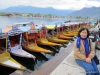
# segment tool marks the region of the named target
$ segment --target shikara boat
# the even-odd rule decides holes
[[[41,52],[48,53],[52,53],[52,51],[42,48],[38,46],[36,40],[37,42],[38,37],[37,39],[37,35],[38,31],[34,29],[32,29],[28,30],[26,26],[26,31],[24,27],[24,29],[25,30],[21,29],[23,32],[23,37],[25,40],[27,44],[23,45],[22,43],[22,48],[28,51],[35,52]]]
[[[51,35],[47,37],[46,37],[48,41],[52,42],[61,43],[65,43],[70,42],[68,40],[58,39],[55,35],[55,30],[54,32],[56,25],[54,24],[49,25],[51,24],[47,25],[46,26],[48,30],[48,31],[47,35]]]
[[[66,36],[72,37],[77,35],[77,32],[67,33],[68,32],[63,32],[63,35]]]
[[[56,37],[51,37],[46,39],[51,42],[62,43],[66,43],[70,41],[67,40],[59,39]]]
[[[25,70],[26,68],[19,63],[11,57],[9,51],[8,53],[7,46],[8,46],[7,43],[7,38],[8,38],[7,34],[0,34],[0,65],[7,67],[8,67],[16,69]]]
[[[76,28],[77,30],[76,25],[77,23],[66,24],[65,22],[64,27],[65,25],[65,30],[63,27],[64,31],[63,29],[63,35],[66,36],[72,37],[77,35],[77,33]],[[68,31],[67,29],[69,29],[70,27],[70,31]],[[67,30],[67,31],[66,33],[66,29]]]
[[[12,31],[11,29],[7,34],[8,34],[8,40],[9,52],[14,55],[16,56],[30,58],[34,58],[36,57],[22,49],[21,43],[22,41],[22,31],[19,29],[18,28],[16,25],[13,25],[12,27]]]
[[[72,40],[74,38],[72,37],[71,37],[63,35],[63,31],[64,32],[62,27],[61,24],[57,24],[57,28],[56,26],[57,32],[57,36],[59,39],[63,39]]]
[[[74,38],[72,37],[67,36],[60,34],[57,36],[59,39],[64,39],[71,40]]]
[[[37,41],[38,44],[41,45],[56,46],[63,46],[61,44],[53,43],[54,42],[49,42],[46,37],[47,33],[47,29],[46,26],[41,26],[39,30],[40,30],[38,34],[39,38]]]
[[[55,46],[63,46],[61,44],[57,44],[57,43],[50,42],[46,39],[44,38],[40,38],[38,41],[39,46],[40,45],[44,45]]]

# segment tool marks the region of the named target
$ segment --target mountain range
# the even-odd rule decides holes
[[[51,7],[43,8],[30,6],[25,6],[21,5],[19,6],[15,6],[11,7],[1,10],[0,11],[1,12],[13,12],[26,13],[34,13],[45,14],[49,14],[62,16],[66,16],[74,11],[72,10],[58,10]]]
[[[1,10],[0,11],[1,12],[12,12],[25,13],[33,13],[37,14],[35,13],[42,14],[50,14],[58,16],[69,16],[78,17],[79,16],[84,17],[95,18],[99,18],[100,20],[100,7],[96,7],[86,8],[82,8],[84,9],[73,11],[75,10],[58,10],[51,7],[43,8],[31,6],[18,5],[20,6],[14,6]]]
[[[76,11],[73,12],[68,15],[70,16],[77,16],[86,17],[95,18],[99,18],[100,20],[100,7],[92,7],[90,8],[84,8],[80,10]]]

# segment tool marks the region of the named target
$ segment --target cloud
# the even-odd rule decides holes
[[[69,10],[67,9],[74,10],[79,10],[85,7],[90,7],[94,6],[99,7],[100,5],[100,0],[1,0],[0,5],[0,9],[4,9],[11,6],[23,5],[30,6],[28,5],[32,6],[41,7],[46,7],[44,8],[48,7],[52,7],[56,9],[62,9]]]

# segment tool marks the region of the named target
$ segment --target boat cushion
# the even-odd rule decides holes
[[[21,46],[17,44],[13,47],[11,47],[11,51],[16,50],[21,48]]]

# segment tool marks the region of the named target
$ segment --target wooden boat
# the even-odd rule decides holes
[[[63,35],[66,36],[72,37],[77,35],[77,33],[73,32],[74,33],[69,33],[63,32]]]
[[[7,34],[0,34],[0,65],[7,67],[8,67],[16,69],[25,70],[26,68],[19,63],[11,57],[9,51],[8,53],[7,48],[7,37],[8,39]],[[2,46],[3,45],[5,44],[6,46],[6,47]],[[5,42],[5,41],[6,41],[6,42]]]
[[[41,28],[40,26],[40,32],[39,30],[38,36],[40,37],[37,41],[37,42],[39,45],[43,45],[56,46],[63,46],[61,44],[53,43],[54,42],[49,42],[46,37],[47,33],[47,29],[46,26],[42,26]]]
[[[48,40],[44,38],[39,38],[41,39],[37,39],[39,40],[37,41],[39,45],[43,45],[56,46],[63,46],[61,44],[53,43],[54,42],[49,42]]]
[[[34,58],[36,57],[22,49],[21,43],[22,41],[22,31],[19,29],[18,28],[16,25],[14,26],[12,26],[12,30],[11,30],[7,33],[8,35],[8,40],[9,52],[14,55],[16,56],[30,58]]]
[[[65,24],[66,29],[65,27],[63,34],[63,35],[72,37],[77,35],[78,33],[77,28],[77,24],[79,23],[74,22],[76,23]],[[68,31],[69,27],[70,29],[70,31]],[[66,31],[67,30],[67,33]]]
[[[70,41],[68,40],[59,39],[56,37],[51,37],[46,39],[51,42],[62,43],[66,43]]]
[[[46,37],[48,41],[58,43],[65,43],[70,42],[68,40],[58,39],[55,35],[55,30],[54,32],[56,25],[54,24],[48,24],[50,25],[46,25],[46,26],[48,30],[48,34],[47,32],[48,37]],[[49,35],[50,35],[50,36],[49,37]]]
[[[73,39],[73,37],[65,36],[61,34],[61,35],[56,36],[60,39],[64,39],[71,40]]]
[[[53,24],[47,24],[46,27],[48,30],[52,30],[56,28],[54,27],[57,25]]]
[[[32,30],[27,31],[27,27],[25,32],[25,28],[24,27],[24,31],[22,30],[24,32],[23,35],[24,38],[27,44],[25,45],[22,44],[22,48],[28,51],[35,52],[39,52],[50,53],[54,53],[52,51],[42,48],[38,46],[36,41],[37,41],[38,38],[34,37],[37,36],[37,30],[30,29]],[[27,32],[28,32],[28,33],[27,34]],[[31,41],[30,42],[30,40],[31,40]]]
[[[74,37],[64,36],[63,33],[63,29],[61,25],[62,24],[58,24],[56,28],[57,30],[57,36],[59,39],[63,39],[72,40],[73,38]]]
[[[27,27],[27,30],[30,30],[30,26],[31,22],[19,22],[17,23],[12,24],[15,25],[19,28],[18,29],[25,31]]]
[[[45,49],[38,46],[36,46],[38,45],[33,42],[30,42],[28,46],[26,46],[22,45],[23,49],[33,52],[39,52],[50,53],[54,53],[52,51],[48,50]]]

